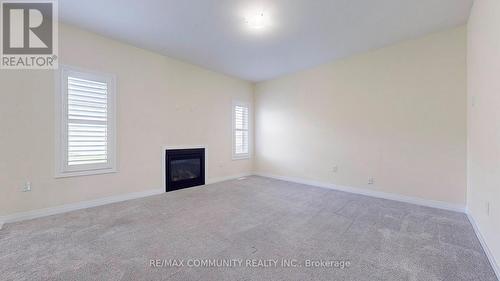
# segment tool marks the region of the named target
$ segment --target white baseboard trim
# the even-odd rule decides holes
[[[500,266],[496,261],[485,240],[479,229],[478,225],[477,225],[475,220],[471,214],[467,210],[466,214],[482,247],[498,279],[500,280]]]
[[[54,207],[47,208],[12,214],[0,217],[0,226],[5,223],[9,223],[14,222],[32,219],[58,214],[64,213],[77,210],[89,208],[108,204],[130,200],[135,199],[146,197],[163,193],[165,191],[162,189],[155,189],[146,191],[130,193],[121,195],[106,197],[93,200],[74,203],[67,204]]]
[[[212,184],[225,181],[237,179],[250,176],[254,174],[252,173],[248,172],[250,173],[244,173],[236,175],[228,176],[223,177],[211,178],[206,181],[206,184]]]
[[[369,190],[361,188],[350,187],[337,185],[330,183],[323,182],[292,177],[280,176],[264,173],[256,172],[255,175],[265,177],[297,183],[346,192],[379,198],[403,202],[418,205],[452,211],[465,213],[465,206],[440,201],[430,200],[413,197],[378,191]]]
[[[261,176],[271,178],[308,185],[337,190],[374,197],[398,201],[425,206],[430,207],[460,212],[465,212],[465,207],[444,202],[429,200],[394,194],[351,187],[341,186],[328,183],[303,179],[290,177],[280,176],[263,173],[244,173],[235,175],[208,179],[206,184],[211,184],[229,180],[232,180],[253,175]],[[120,195],[108,197],[82,202],[67,204],[59,206],[42,209],[19,213],[10,214],[5,216],[0,216],[0,229],[3,224],[13,222],[37,218],[57,214],[114,203],[160,194],[164,192],[164,188]]]
[[[4,223],[8,223],[26,220],[63,213],[83,209],[119,202],[146,197],[154,195],[165,193],[164,187],[160,189],[155,189],[146,191],[101,198],[93,200],[74,203],[53,207],[6,215],[4,216],[0,216],[0,230]],[[206,184],[211,184],[229,180],[237,179],[242,177],[251,176],[253,173],[241,173],[243,174],[208,179]]]

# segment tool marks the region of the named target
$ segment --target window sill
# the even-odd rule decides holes
[[[62,178],[74,177],[87,176],[104,174],[115,173],[118,171],[114,168],[110,168],[108,169],[89,170],[81,171],[62,172],[58,172],[55,176],[55,178]]]
[[[250,155],[243,155],[239,156],[233,156],[232,159],[234,161],[242,160],[246,160],[250,159]]]

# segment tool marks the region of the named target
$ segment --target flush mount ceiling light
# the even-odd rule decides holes
[[[246,18],[245,21],[248,26],[253,29],[263,29],[269,26],[269,19],[267,15],[264,11],[260,11],[260,12],[254,14]]]

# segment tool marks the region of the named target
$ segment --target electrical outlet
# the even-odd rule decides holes
[[[338,171],[338,166],[334,166],[332,169],[333,174],[334,173],[337,173]]]
[[[27,181],[24,186],[22,191],[25,192],[30,192],[31,190],[31,183],[28,181]]]
[[[375,179],[372,177],[371,176],[368,180],[368,184],[373,185],[375,183]]]

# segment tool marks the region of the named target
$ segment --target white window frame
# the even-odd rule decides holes
[[[56,93],[55,103],[56,113],[56,127],[55,146],[56,158],[55,178],[113,173],[117,171],[116,164],[116,79],[115,75],[102,73],[66,65],[60,65],[55,77]],[[108,94],[107,107],[108,111],[107,122],[107,145],[108,161],[104,164],[96,164],[78,165],[71,167],[68,164],[67,148],[68,140],[68,125],[67,106],[68,88],[67,86],[68,76],[74,77],[107,83],[108,87]]]
[[[232,108],[231,112],[232,112],[231,118],[232,122],[232,159],[235,160],[242,160],[249,159],[251,158],[252,144],[252,121],[251,123],[252,117],[252,110],[249,102],[238,101],[234,100],[232,104]],[[236,129],[235,122],[235,110],[236,106],[240,106],[247,107],[248,109],[248,153],[242,154],[237,154],[236,152],[235,139],[235,133]]]

